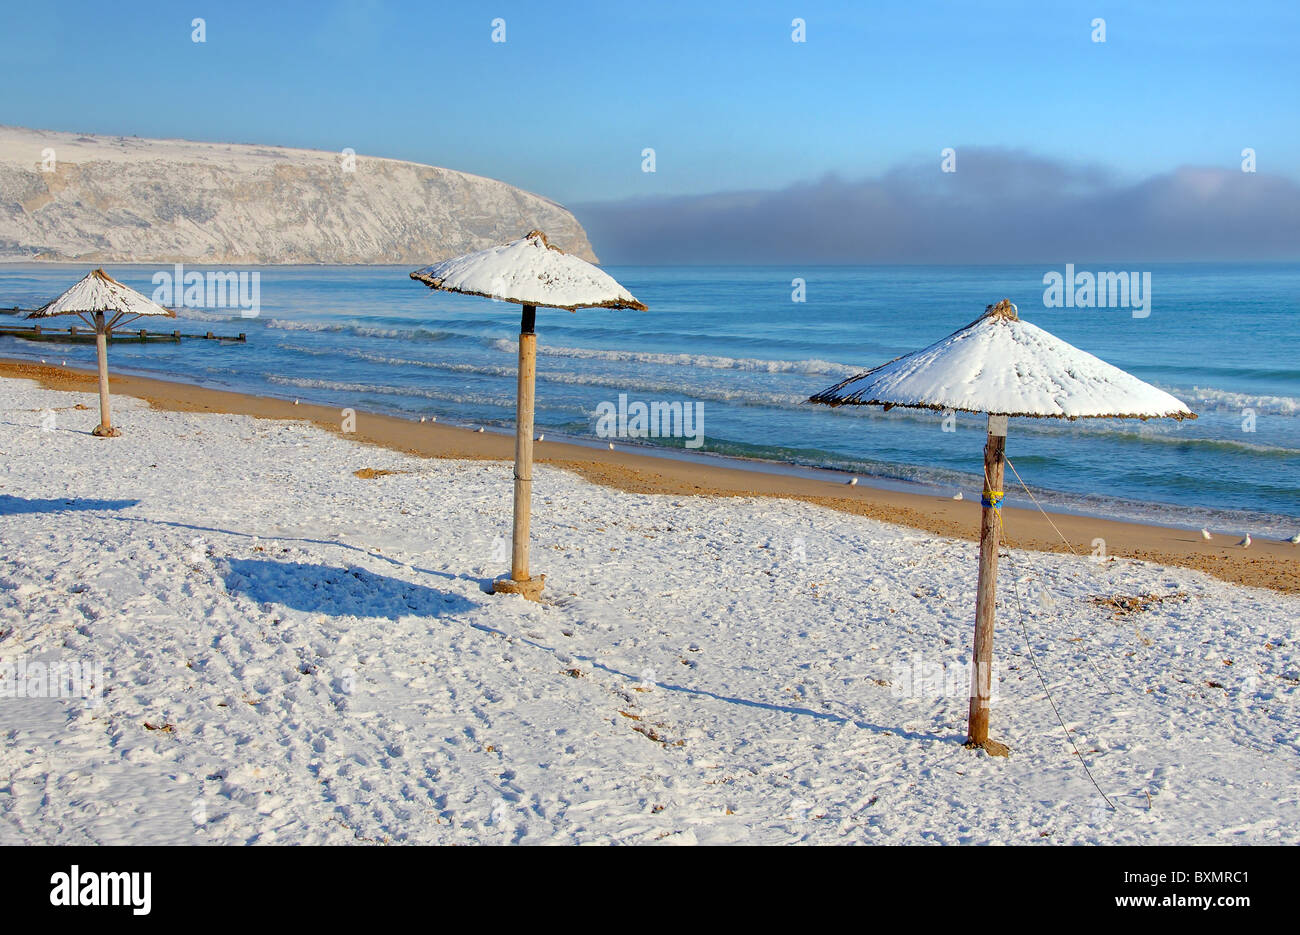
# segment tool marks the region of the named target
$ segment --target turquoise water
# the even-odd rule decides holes
[[[1150,317],[1134,319],[1128,309],[1046,308],[1042,266],[952,267],[663,268],[611,267],[608,271],[651,307],[649,312],[538,310],[537,430],[594,438],[596,407],[607,400],[702,402],[703,451],[843,470],[978,494],[984,419],[959,414],[953,432],[943,432],[940,413],[808,406],[806,396],[859,371],[943,338],[1004,296],[1018,304],[1022,317],[1185,400],[1201,417],[1191,422],[1012,420],[1007,452],[1025,480],[1060,508],[1262,534],[1293,534],[1300,525],[1300,264],[1153,265]],[[194,309],[192,330],[247,331],[249,344],[114,345],[110,357],[114,369],[365,410],[506,428],[514,423],[516,307],[433,292],[407,278],[407,268],[272,268],[261,268],[260,314],[246,319],[233,310]],[[39,305],[64,289],[85,271],[64,266],[0,266],[0,307]],[[93,346],[42,345],[0,337],[0,356],[91,362]],[[157,266],[118,266],[109,272],[148,295]],[[806,280],[806,302],[793,303],[791,280]],[[680,448],[680,438],[643,442]]]

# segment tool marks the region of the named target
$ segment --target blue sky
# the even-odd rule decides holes
[[[1004,147],[1074,164],[1101,164],[1129,181],[1189,165],[1235,169],[1243,146],[1257,149],[1260,170],[1297,179],[1300,162],[1300,4],[1169,2],[780,2],[464,3],[441,9],[357,0],[343,3],[6,3],[0,13],[0,123],[87,132],[291,145],[411,159],[496,177],[567,203],[784,186],[832,173],[856,179],[914,163],[936,163],[943,146]],[[191,42],[191,17],[206,18],[207,42]],[[640,171],[642,147],[656,148],[657,172]],[[807,21],[807,43],[791,42],[791,19]],[[506,43],[491,43],[492,18],[506,19]],[[1106,18],[1107,42],[1091,42],[1093,18]]]

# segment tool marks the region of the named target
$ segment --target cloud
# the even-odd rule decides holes
[[[1075,165],[1006,148],[958,148],[956,173],[942,173],[937,159],[925,167],[898,167],[873,178],[850,182],[834,175],[772,191],[745,191],[581,204],[571,207],[606,264],[987,263],[1090,261],[1271,260],[1300,258],[1300,185],[1280,176],[1226,169],[1184,167],[1134,183],[1122,181],[1105,168]]]

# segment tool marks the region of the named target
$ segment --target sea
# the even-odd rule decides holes
[[[1048,297],[1043,277],[1066,266],[606,267],[649,311],[539,309],[536,426],[547,437],[605,446],[601,413],[637,403],[689,403],[702,420],[697,437],[615,438],[621,448],[643,447],[671,457],[724,458],[757,469],[808,474],[978,498],[986,420],[982,416],[872,407],[827,408],[805,402],[812,393],[946,336],[977,318],[988,304],[1010,297],[1026,320],[1180,398],[1199,415],[1194,421],[1011,419],[1006,452],[1023,482],[1047,509],[1213,530],[1221,534],[1288,537],[1300,530],[1300,263],[1151,264],[1149,309],[1060,307]],[[409,278],[407,267],[241,267],[258,275],[258,307],[183,307],[179,321],[161,323],[161,330],[248,336],[246,342],[112,343],[110,370],[404,417],[512,431],[515,414],[518,306],[433,291]],[[43,264],[0,266],[0,309],[38,307],[77,280],[88,268]],[[37,343],[0,336],[0,356],[92,366],[94,344]],[[175,272],[172,265],[112,265],[109,273],[148,295]],[[1008,471],[1007,503],[1029,504],[1024,490]],[[1075,264],[1077,270],[1109,271],[1112,266]],[[25,324],[0,313],[0,325]],[[187,265],[185,273],[218,269]]]

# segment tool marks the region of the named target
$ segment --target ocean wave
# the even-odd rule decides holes
[[[513,396],[496,397],[479,394],[445,392],[427,388],[390,386],[364,383],[353,383],[311,378],[295,378],[269,374],[266,378],[270,383],[304,389],[316,389],[344,393],[357,393],[426,399],[456,404],[489,406],[513,411],[516,405]]]
[[[1197,423],[1175,423],[1163,421],[1140,423],[1135,420],[1081,420],[1072,423],[1059,420],[1039,420],[1023,419],[1015,423],[1016,434],[1053,436],[1065,432],[1084,438],[1124,443],[1184,446],[1222,452],[1239,453],[1269,457],[1300,457],[1300,449],[1230,438],[1220,438],[1189,434],[1199,430]]]
[[[547,372],[538,372],[539,381],[564,385],[597,387],[609,390],[610,402],[616,402],[618,394],[628,394],[630,402],[635,394],[651,395],[660,400],[708,401],[743,406],[795,409],[807,407],[807,398],[801,394],[765,393],[739,389],[734,390],[713,386],[688,386],[679,382],[646,380],[633,380],[605,375],[593,375]]]
[[[227,310],[223,312],[212,312],[194,308],[181,307],[174,309],[177,319],[212,322],[250,321],[250,318],[242,315],[236,310]]]
[[[539,356],[686,367],[699,369],[732,370],[772,373],[795,373],[809,375],[849,377],[862,372],[865,368],[816,359],[794,361],[679,353],[644,352],[549,346],[538,347]],[[517,342],[509,339],[489,339],[489,347],[512,354],[517,353]]]
[[[1125,420],[1081,420],[1074,422],[1023,419],[1017,422],[1017,433],[1058,437],[1065,433],[1124,443],[1187,446],[1217,451],[1286,458],[1300,456],[1300,449],[1239,439],[1195,436],[1196,423],[1177,424],[1158,421],[1147,423]],[[612,402],[621,394],[696,400],[750,407],[802,410],[810,409],[804,394],[766,392],[750,388],[701,384],[693,385],[680,381],[629,378],[615,374],[539,370],[538,382],[606,390]],[[276,348],[318,357],[342,357],[383,366],[414,367],[450,373],[514,380],[516,367],[407,358],[348,348],[314,348],[282,342]],[[850,416],[927,424],[941,419],[944,414],[927,410],[896,409],[887,415],[878,407],[844,407],[833,411],[836,417]],[[1226,393],[1222,409],[1235,412],[1252,402],[1259,412],[1267,412],[1270,404],[1282,412],[1287,397],[1252,397]],[[963,423],[981,418],[964,414],[959,418]],[[583,413],[591,419],[592,411]]]
[[[630,380],[614,375],[539,371],[537,377],[540,382],[571,386],[589,387],[608,390],[613,402],[619,393],[653,394],[659,397],[720,402],[736,405],[790,409],[806,406],[806,397],[800,394],[761,393],[750,390],[702,386],[689,386],[674,381]],[[282,349],[322,357],[342,356],[388,366],[412,366],[448,372],[513,379],[517,375],[514,367],[417,360],[346,349],[314,349],[288,344],[276,345]]]
[[[277,349],[319,357],[342,357],[364,361],[384,366],[405,367],[418,367],[442,371],[498,377],[515,378],[516,372],[514,367],[497,367],[439,361],[430,361],[390,356],[352,349],[336,348],[313,348],[297,345],[280,343],[276,345]]]
[[[459,333],[421,328],[407,329],[293,320],[273,319],[267,321],[266,328],[291,331],[350,334],[361,337],[366,337],[433,342],[468,336]]]
[[[1300,398],[1285,396],[1248,394],[1214,388],[1194,387],[1189,390],[1170,390],[1195,408],[1199,408],[1221,411],[1235,411],[1239,413],[1245,409],[1252,409],[1258,414],[1294,416],[1300,414]]]

